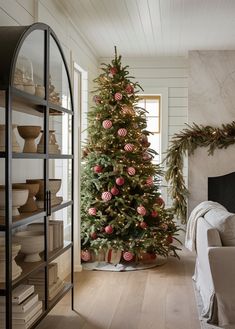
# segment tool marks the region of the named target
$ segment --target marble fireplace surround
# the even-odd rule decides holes
[[[189,101],[188,118],[189,124],[195,123],[205,125],[220,126],[224,123],[229,123],[235,119],[235,51],[189,51],[189,93],[188,97]],[[207,176],[217,176],[226,174],[235,170],[235,144],[224,150],[216,150],[213,156],[207,156],[207,148],[197,148],[193,156],[190,156],[188,162],[188,187],[190,194],[188,202],[188,212],[189,214],[196,205],[202,201],[207,200]]]

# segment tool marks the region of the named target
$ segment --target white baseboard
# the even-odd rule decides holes
[[[74,272],[81,272],[83,268],[82,269],[82,265],[75,265],[74,268]]]

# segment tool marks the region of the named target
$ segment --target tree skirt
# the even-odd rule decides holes
[[[89,270],[110,271],[121,272],[128,271],[132,271],[148,269],[165,264],[167,262],[167,258],[158,256],[157,259],[147,261],[137,262],[127,262],[119,263],[116,265],[102,261],[98,262],[98,261],[95,262],[83,263],[82,266],[84,270]]]

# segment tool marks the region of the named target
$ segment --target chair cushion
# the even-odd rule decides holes
[[[204,218],[212,227],[216,228],[219,232],[222,243],[225,246],[235,246],[235,214],[231,213],[224,209],[220,209],[216,208],[218,209],[212,209],[207,212],[204,216]]]

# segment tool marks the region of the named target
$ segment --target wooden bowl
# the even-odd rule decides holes
[[[29,192],[28,198],[26,204],[20,207],[20,212],[33,212],[38,210],[37,204],[36,203],[34,199],[39,190],[39,183],[30,184],[28,183],[15,183],[12,185],[14,189],[18,189],[22,190],[23,189],[27,189]]]

